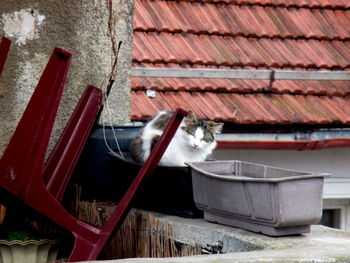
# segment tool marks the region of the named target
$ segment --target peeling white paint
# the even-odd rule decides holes
[[[3,30],[6,36],[11,38],[15,38],[18,45],[25,45],[27,41],[35,39],[39,37],[39,29],[45,19],[45,15],[40,15],[36,10],[30,9],[24,9],[10,13],[2,14],[1,19],[2,17]]]

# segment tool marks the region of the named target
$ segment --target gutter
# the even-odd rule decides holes
[[[268,149],[305,150],[315,150],[329,148],[350,147],[350,129],[321,129],[316,131],[298,132],[286,132],[280,133],[276,132],[260,133],[223,133],[217,135],[217,142],[218,144],[217,149]]]

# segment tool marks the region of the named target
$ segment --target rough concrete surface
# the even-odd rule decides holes
[[[193,256],[178,258],[144,258],[103,261],[93,261],[95,262],[136,263],[140,262],[151,263],[222,263],[272,262],[276,263],[283,262],[287,263],[306,262],[350,262],[350,233],[348,233],[318,225],[311,226],[311,232],[307,234],[283,237],[271,237],[247,231],[240,229],[207,222],[203,219],[188,219],[158,214],[155,214],[157,218],[163,220],[172,225],[174,238],[182,242],[190,244],[196,243],[204,245],[220,240],[224,242],[224,247],[223,251],[228,253],[224,254]]]
[[[114,58],[112,47],[112,38],[123,41],[119,54],[117,78],[111,92],[109,99],[112,119],[105,119],[114,123],[129,121],[131,49],[134,0],[95,0],[91,1],[43,0],[21,0],[15,1],[1,0],[0,9],[0,36],[7,36],[13,41],[7,61],[0,79],[0,138],[0,156],[5,148],[23,112],[51,54],[54,47],[61,47],[73,53],[73,59],[54,129],[53,141],[61,133],[84,89],[89,84],[100,87],[111,71]],[[113,22],[116,26],[114,37],[109,33],[110,9],[114,13]],[[112,9],[107,5],[112,3]]]

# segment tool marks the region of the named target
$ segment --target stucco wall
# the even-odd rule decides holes
[[[133,12],[133,0],[101,0],[87,1],[79,0],[75,1],[51,0],[21,0],[15,1],[1,0],[0,9],[0,36],[8,36],[13,42],[7,62],[0,80],[0,154],[3,152],[22,114],[54,47],[61,47],[73,53],[73,60],[54,130],[52,144],[62,130],[81,95],[85,87],[90,84],[100,87],[106,77],[111,71],[114,56],[112,48],[112,38],[108,28],[110,10],[114,11],[113,16],[116,27],[114,38],[117,42],[123,41],[119,54],[117,78],[109,97],[109,104],[111,108],[112,122],[117,123],[129,120],[130,82],[131,52]],[[106,123],[109,119],[103,118]]]

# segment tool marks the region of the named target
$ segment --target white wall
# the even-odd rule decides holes
[[[299,151],[295,150],[217,150],[214,154],[214,159],[229,160],[237,160],[246,161],[269,165],[287,169],[302,170],[300,171],[315,172],[330,173],[332,177],[342,178],[343,177],[350,178],[350,148],[332,148],[328,149]]]

